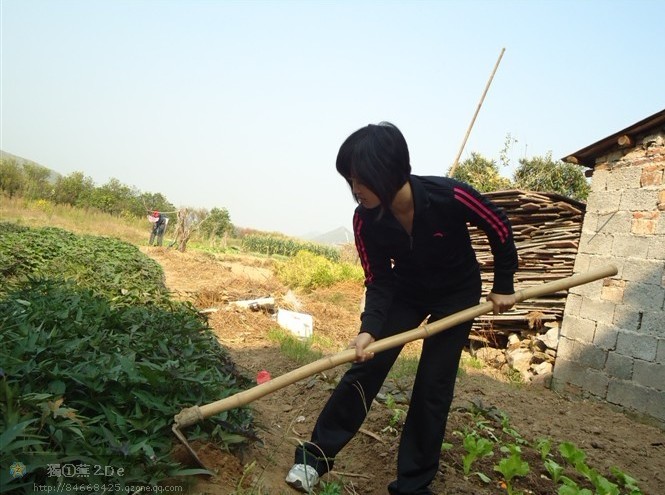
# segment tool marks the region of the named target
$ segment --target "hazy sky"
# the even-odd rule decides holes
[[[409,144],[414,173],[444,175],[454,160],[502,47],[506,50],[461,159],[475,151],[496,160],[509,132],[518,141],[511,149],[511,161],[550,152],[558,159],[665,108],[665,0],[589,1],[389,1],[55,0],[1,0],[1,148],[66,174],[79,170],[101,185],[113,178],[147,192],[160,192],[178,206],[227,208],[235,225],[296,235],[350,226],[354,205],[346,184],[333,167],[339,146],[351,132],[369,123],[390,120],[402,130]]]

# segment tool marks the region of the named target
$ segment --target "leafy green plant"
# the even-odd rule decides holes
[[[561,477],[564,484],[560,486],[557,492],[558,495],[594,495],[592,491],[586,488],[579,487],[579,485],[569,478],[565,477]]]
[[[501,415],[501,419],[502,431],[513,438],[515,442],[521,445],[525,445],[528,443],[521,435],[518,431],[511,426],[508,415],[502,412]]]
[[[642,495],[642,492],[638,486],[636,480],[630,476],[625,473],[617,467],[613,467],[609,470],[617,480],[620,486],[627,490],[628,495]]]
[[[544,461],[544,465],[552,480],[556,484],[558,484],[561,477],[564,471],[563,465],[562,466],[552,459],[547,459]]]
[[[551,451],[552,443],[550,439],[546,438],[539,438],[536,442],[535,447],[539,453],[542,460],[545,461],[548,457]]]
[[[463,440],[463,445],[467,453],[463,457],[463,469],[465,476],[468,476],[470,472],[472,464],[478,459],[493,455],[493,443],[488,439],[477,436],[476,434],[470,433],[465,436]]]
[[[500,460],[499,464],[494,466],[494,470],[502,474],[505,481],[508,494],[513,495],[514,493],[512,485],[512,481],[515,477],[522,476],[526,476],[530,470],[528,463],[521,458],[521,449],[519,445],[509,445],[500,448],[502,452],[507,452],[511,455]]]
[[[4,286],[0,299],[0,361],[3,367],[0,373],[0,447],[1,492],[19,490],[22,483],[56,484],[63,476],[49,473],[48,465],[67,464],[91,471],[90,477],[67,477],[68,482],[156,485],[170,477],[201,473],[200,469],[184,469],[171,455],[174,440],[170,428],[171,418],[184,407],[211,402],[249,386],[250,381],[239,374],[204,321],[190,305],[170,301],[162,282],[162,270],[132,246],[90,236],[79,237],[56,229],[38,229],[40,236],[31,230],[0,225],[3,236],[0,259],[20,264],[9,273],[10,283]],[[252,418],[247,408],[226,412],[187,431],[190,439],[211,439],[226,449],[253,436]],[[9,463],[24,462],[28,472],[22,479],[8,480]],[[109,466],[115,474],[110,478],[94,474],[94,466]],[[7,275],[9,267],[5,263],[0,267]]]
[[[339,483],[335,482],[321,482],[321,490],[317,493],[320,495],[342,495],[342,487]]]
[[[385,406],[391,411],[391,415],[388,426],[381,431],[389,431],[393,433],[397,433],[397,428],[402,422],[406,417],[406,411],[398,406],[392,394],[386,394],[386,401]]]

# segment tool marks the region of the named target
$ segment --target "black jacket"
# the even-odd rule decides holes
[[[388,209],[380,215],[381,208],[368,209],[358,205],[353,222],[356,245],[365,276],[366,294],[365,308],[361,317],[361,332],[368,332],[377,338],[391,303],[397,291],[419,294],[435,294],[445,297],[469,286],[469,279],[479,281],[479,267],[470,239],[467,222],[482,229],[487,235],[494,258],[493,293],[513,294],[513,275],[517,268],[517,255],[511,227],[504,213],[467,184],[448,178],[410,175],[414,203],[413,234],[409,235]]]

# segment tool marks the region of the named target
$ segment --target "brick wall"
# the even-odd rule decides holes
[[[601,265],[612,264],[618,266],[618,275],[612,278],[571,289],[566,303],[552,385],[553,389],[603,400],[649,419],[665,429],[665,128],[636,139],[634,147],[622,150],[618,149],[596,160],[575,268],[576,273]]]

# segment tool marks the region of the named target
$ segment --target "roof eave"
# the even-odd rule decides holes
[[[561,159],[565,162],[585,166],[589,168],[594,168],[596,159],[614,149],[619,149],[634,146],[636,137],[664,124],[665,124],[665,109],[628,127],[596,142],[574,153]]]

